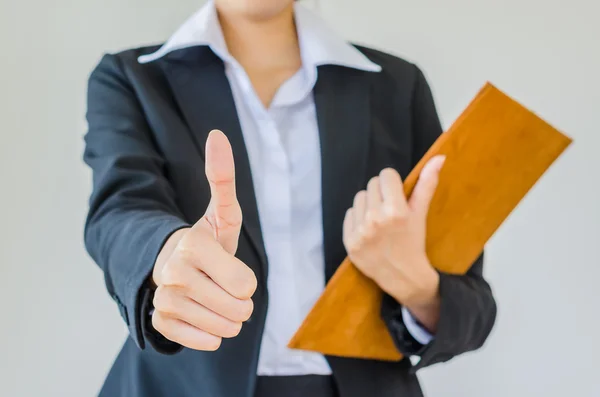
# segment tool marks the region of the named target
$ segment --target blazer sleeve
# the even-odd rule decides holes
[[[441,309],[437,332],[431,342],[424,346],[418,343],[408,332],[401,315],[401,306],[388,295],[383,298],[382,315],[399,350],[406,356],[420,356],[420,362],[413,368],[413,372],[421,368],[446,361],[460,354],[480,348],[488,337],[494,325],[497,311],[496,303],[489,285],[483,277],[483,252],[465,275],[453,275],[440,272],[440,282],[439,291],[441,299]],[[442,130],[430,88],[422,72],[415,65],[416,75],[412,104],[415,160],[419,160],[440,135]]]
[[[85,245],[90,255],[103,271],[107,290],[117,305],[132,338],[139,348],[144,348],[147,341],[142,325],[148,322],[148,313],[143,313],[142,306],[148,307],[150,297],[148,280],[157,256],[164,243],[172,233],[179,229],[189,226],[176,205],[174,192],[164,173],[164,161],[156,146],[140,105],[117,56],[105,55],[89,78],[87,111],[88,131],[85,137],[84,160],[92,170],[93,185],[85,227]]]

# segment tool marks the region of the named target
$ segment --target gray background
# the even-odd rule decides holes
[[[600,397],[598,309],[600,214],[598,113],[600,106],[600,6],[593,0],[443,0],[321,0],[321,12],[337,31],[349,38],[393,52],[419,64],[426,72],[434,91],[444,124],[448,127],[484,82],[490,80],[577,140],[536,186],[490,242],[487,271],[501,305],[497,325],[485,349],[420,373],[429,396],[561,396]],[[81,236],[91,177],[81,161],[87,75],[103,52],[162,41],[203,2],[195,0],[166,1],[150,0],[57,0],[35,1],[1,0],[0,5],[0,248],[0,341],[0,396],[95,396],[126,334],[117,309],[104,290],[102,275],[84,252]]]

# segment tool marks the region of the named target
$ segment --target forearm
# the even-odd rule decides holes
[[[101,267],[104,273],[107,289],[113,299],[117,304],[122,317],[130,330],[130,334],[140,348],[144,348],[144,341],[141,325],[141,294],[143,289],[147,287],[146,283],[163,246],[176,231],[189,226],[177,216],[158,210],[130,210],[118,208],[110,211],[100,211],[91,213],[85,228],[85,242],[88,251],[97,264]]]
[[[89,202],[89,212],[85,227],[85,244],[90,255],[103,271],[107,289],[116,303],[133,339],[139,347],[143,348],[144,344],[141,328],[141,298],[149,287],[148,279],[151,274],[162,247],[173,233],[188,226],[183,215],[179,209],[174,190],[165,172],[165,161],[146,120],[146,116],[121,64],[116,56],[106,55],[89,76],[87,118],[89,129],[85,137],[84,160],[93,172],[93,189]]]
[[[399,350],[406,356],[419,355],[421,359],[415,370],[434,364],[447,361],[457,355],[480,348],[484,344],[492,329],[496,316],[496,304],[490,286],[482,276],[483,256],[481,256],[466,275],[454,275],[439,273],[439,314],[434,339],[426,346],[415,344],[402,318],[401,311],[402,305],[387,294],[382,307],[382,315]],[[410,313],[417,317],[417,313]]]
[[[440,315],[441,296],[439,291],[440,279],[440,274],[428,263],[423,266],[419,266],[419,271],[415,273],[413,277],[414,281],[411,286],[414,292],[408,296],[405,292],[408,286],[400,273],[392,272],[383,279],[388,281],[381,283],[382,288],[399,303],[403,305],[417,321],[421,325],[431,334],[436,334]]]
[[[406,306],[411,315],[417,320],[419,324],[423,326],[427,331],[433,335],[435,335],[437,331],[440,316],[441,302],[439,292],[427,302],[423,304],[410,306]]]
[[[462,276],[442,274],[440,281],[440,293],[441,297],[440,316],[436,338],[421,356],[421,360],[414,370],[440,362],[447,361],[456,356],[480,348],[488,337],[493,327],[496,316],[496,304],[489,286],[482,278],[469,275]]]

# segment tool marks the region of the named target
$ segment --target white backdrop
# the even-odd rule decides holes
[[[392,52],[419,64],[429,77],[445,127],[450,124],[487,79],[575,138],[575,143],[539,183],[491,241],[486,269],[499,301],[499,317],[491,339],[482,350],[420,373],[428,396],[474,397],[559,396],[595,397],[600,396],[598,318],[600,263],[600,191],[598,185],[600,135],[596,123],[600,105],[600,6],[593,0],[458,0],[446,1],[424,0],[321,0],[321,13],[343,36]],[[91,179],[82,162],[86,78],[102,53],[164,40],[181,21],[202,4],[200,0],[161,1],[157,0],[18,1],[0,0],[0,226],[0,341],[0,395],[9,397],[50,396],[95,396],[127,332],[104,288],[102,275],[83,250],[82,231]]]

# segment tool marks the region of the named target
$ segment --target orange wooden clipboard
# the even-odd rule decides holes
[[[431,157],[444,153],[447,158],[440,177],[440,182],[430,208],[427,224],[427,254],[432,264],[440,271],[455,274],[465,274],[483,249],[485,244],[532,187],[572,141],[488,82],[449,130],[442,134],[405,180],[404,186],[407,197],[411,194],[422,168]],[[363,276],[347,258],[333,276],[322,295],[289,343],[289,347],[336,356],[395,361],[402,359],[380,315],[382,292],[374,282]]]

